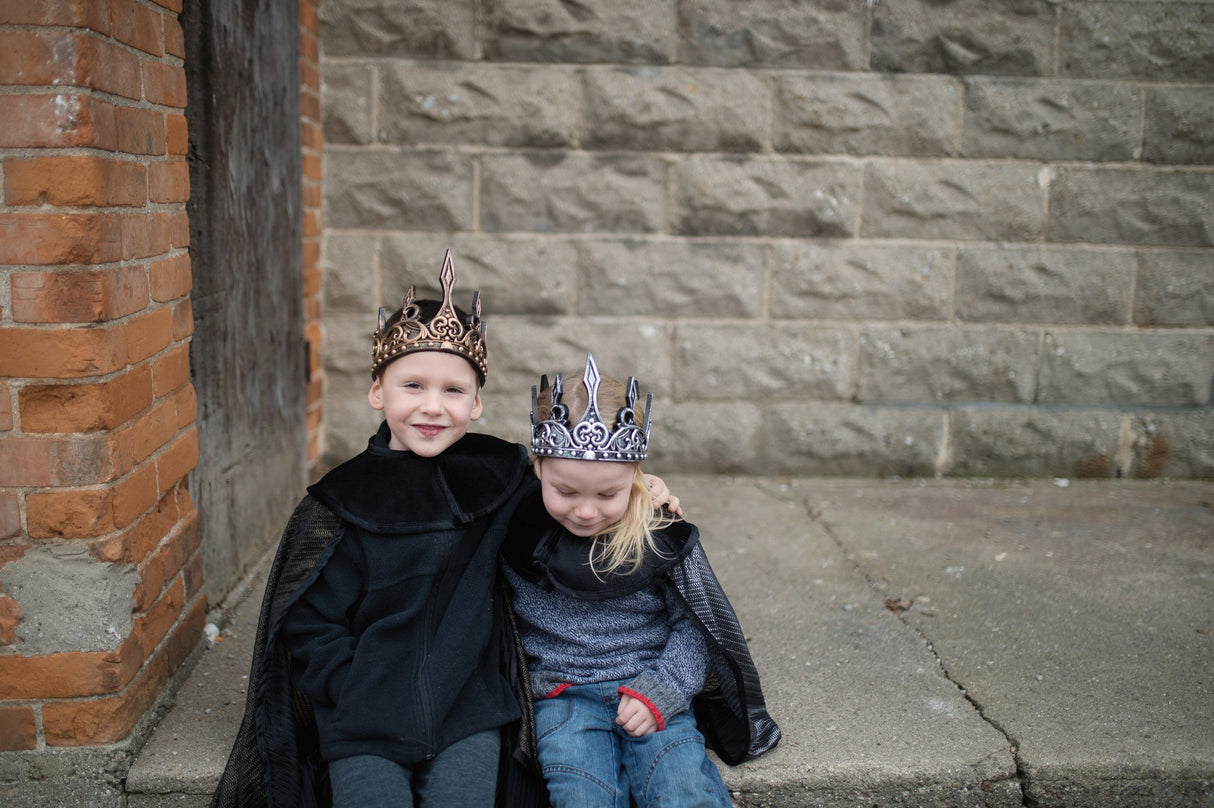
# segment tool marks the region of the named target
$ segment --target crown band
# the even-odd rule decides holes
[[[609,427],[600,416],[598,397],[600,376],[592,355],[588,354],[583,379],[587,393],[587,407],[576,425],[570,425],[568,406],[562,403],[563,383],[561,374],[557,373],[551,388],[551,406],[547,419],[538,421],[538,389],[532,386],[531,433],[531,449],[537,457],[626,462],[640,462],[646,458],[651,423],[650,414],[653,396],[650,392],[646,400],[644,425],[637,425],[635,405],[640,388],[635,378],[630,376],[626,385],[625,406],[617,410],[614,425]],[[547,376],[542,376],[540,390],[548,390]]]
[[[414,298],[414,286],[410,286],[403,300],[398,320],[388,327],[385,308],[379,308],[378,328],[373,335],[372,362],[372,379],[377,378],[384,366],[400,356],[419,351],[442,351],[460,356],[470,362],[476,370],[480,384],[484,384],[487,374],[487,348],[485,340],[486,327],[481,317],[481,305],[479,292],[473,292],[472,313],[462,322],[452,302],[452,290],[455,278],[450,250],[445,255],[440,276],[442,299],[438,312],[427,322],[422,320],[420,308]]]

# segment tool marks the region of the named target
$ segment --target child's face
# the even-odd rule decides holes
[[[590,537],[614,525],[621,520],[627,510],[633,481],[636,474],[636,464],[622,462],[575,460],[559,458],[541,458],[535,464],[535,473],[541,484],[542,497],[546,510],[561,526],[576,536]]]
[[[437,351],[423,351],[402,356],[388,364],[371,386],[367,399],[372,407],[383,412],[391,432],[390,449],[407,450],[424,457],[437,456],[465,435],[470,422],[480,417],[482,408],[475,370],[468,361],[456,355]]]

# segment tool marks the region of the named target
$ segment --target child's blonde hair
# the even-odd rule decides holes
[[[627,508],[619,521],[593,535],[590,556],[591,568],[599,577],[616,573],[626,575],[636,572],[642,563],[647,551],[661,555],[653,537],[653,533],[679,520],[667,511],[656,509],[639,462],[632,462],[635,471],[631,484]],[[568,421],[575,424],[582,416],[588,405],[589,394],[584,381],[575,374],[569,374],[565,383],[560,402],[568,408]],[[601,414],[616,413],[626,405],[627,386],[612,377],[602,376],[599,385],[596,403]],[[551,410],[552,387],[539,392],[535,414],[539,421],[548,420]],[[644,422],[645,413],[639,402],[635,406],[637,422]],[[537,457],[534,462],[539,466],[545,458]],[[586,462],[622,462],[598,460]]]

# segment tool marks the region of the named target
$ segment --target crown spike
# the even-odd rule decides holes
[[[437,336],[444,336],[457,337],[465,333],[467,325],[459,321],[452,298],[454,279],[453,261],[449,249],[445,254],[442,269],[440,273],[440,282],[442,290],[442,298],[439,310],[431,322],[429,328]]]
[[[469,317],[468,325],[471,327],[472,324],[477,321],[481,321],[481,303],[479,291],[474,291],[472,301],[472,313]],[[483,331],[483,321],[481,325]]]
[[[443,291],[444,300],[449,299],[454,282],[454,275],[453,260],[449,249],[444,252],[444,258],[440,274],[440,281]]]
[[[642,428],[643,444],[647,447],[650,434],[652,405],[653,401],[653,394],[651,392],[647,394],[644,423]]]
[[[625,408],[634,414],[636,400],[639,394],[639,386],[635,377],[630,376],[627,383],[625,397]],[[621,411],[621,417],[625,414]]]
[[[592,355],[588,353],[586,366],[584,372],[583,379],[587,392],[588,399],[586,408],[579,423],[589,423],[602,422],[599,415],[598,396],[600,381],[600,376]]]
[[[442,269],[440,273],[440,281],[442,292],[442,297],[439,314],[435,316],[436,321],[441,317],[456,318],[452,296],[454,277],[453,261],[449,249],[445,253]]]

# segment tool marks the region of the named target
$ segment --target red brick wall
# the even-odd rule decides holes
[[[191,271],[186,210],[189,188],[180,0],[0,0],[0,378],[0,569],[42,542],[82,544],[98,562],[133,564],[141,578],[132,602],[133,629],[115,650],[25,654],[16,628],[27,618],[16,600],[0,590],[0,751],[110,743],[126,737],[195,645],[205,620],[199,518],[184,480],[197,461],[196,402],[189,374]],[[319,469],[324,383],[321,349],[322,137],[318,0],[300,0],[305,327],[311,353],[307,402],[310,470]]]
[[[23,649],[17,628],[30,618],[13,598],[0,590],[0,749],[105,744],[126,736],[197,642],[204,620],[199,518],[184,480],[197,461],[196,402],[189,374],[189,342],[193,326],[186,204],[189,191],[182,32],[178,20],[182,0],[0,0],[0,282],[0,567],[16,562],[41,543],[70,543],[87,549],[98,562],[134,565],[139,577],[132,607],[133,628],[112,651],[68,650],[36,656]]]

